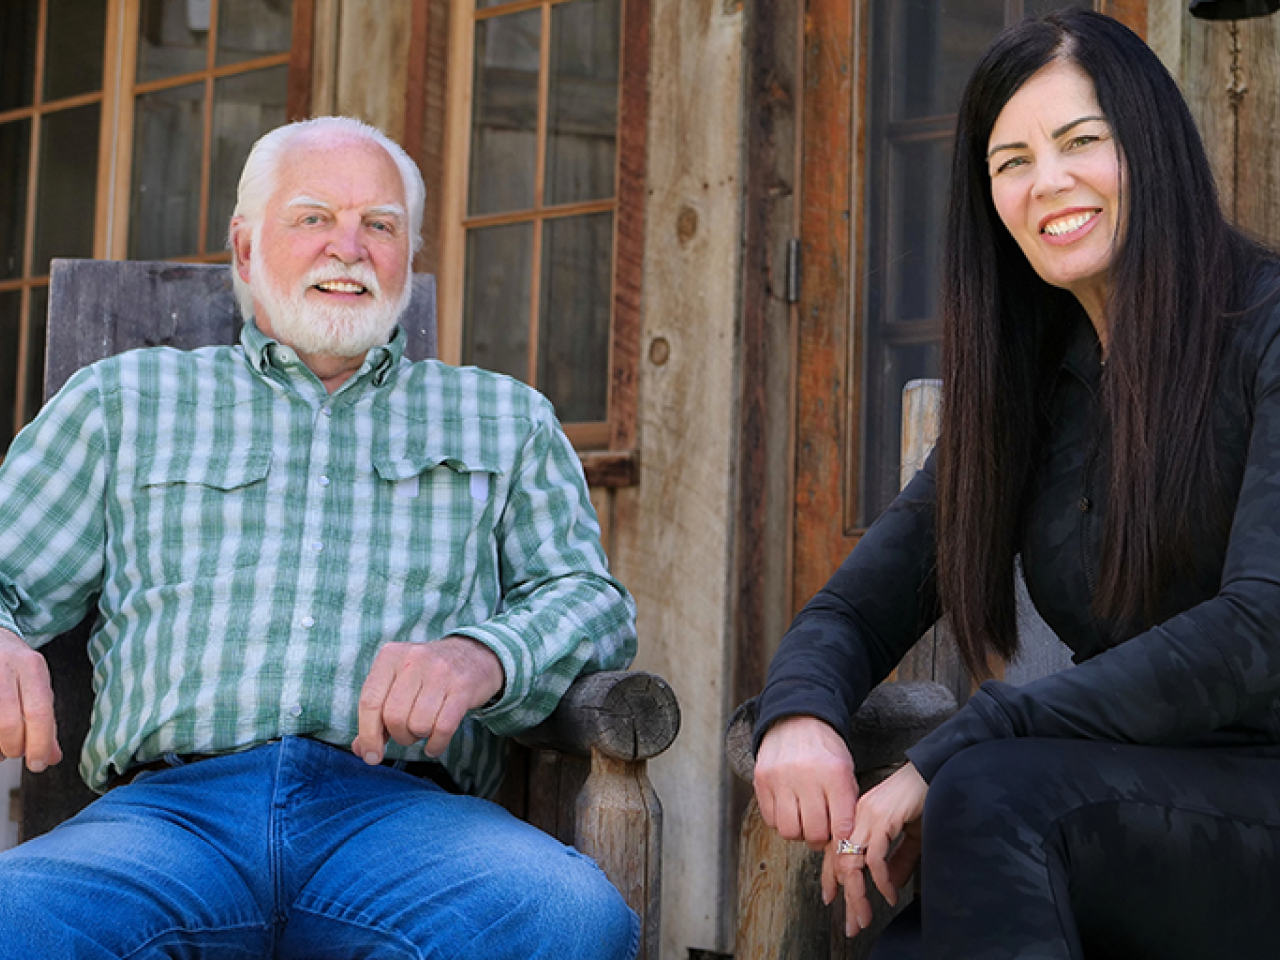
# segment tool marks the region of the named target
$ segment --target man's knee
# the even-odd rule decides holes
[[[516,882],[521,885],[530,882],[536,883],[536,901],[526,913],[525,922],[532,925],[548,956],[563,958],[607,958],[611,960],[630,960],[635,954],[639,939],[639,920],[620,894],[596,864],[570,848],[561,862],[552,870],[536,869],[537,876],[526,876]]]

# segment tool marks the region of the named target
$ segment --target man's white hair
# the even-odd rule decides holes
[[[351,117],[325,116],[292,123],[270,130],[255,143],[246,160],[240,177],[232,223],[237,217],[252,231],[252,245],[255,249],[259,244],[266,208],[279,182],[280,167],[291,148],[303,141],[313,141],[322,146],[328,141],[361,140],[382,147],[396,164],[401,176],[405,194],[412,252],[416,253],[422,242],[421,231],[425,198],[425,185],[418,167],[401,146],[373,126]],[[235,263],[234,243],[233,252],[232,278],[243,317],[247,320],[253,317],[253,298],[249,285],[240,276]]]

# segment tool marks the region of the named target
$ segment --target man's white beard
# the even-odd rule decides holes
[[[394,303],[385,299],[373,269],[366,264],[324,266],[312,269],[295,290],[280,290],[262,260],[259,246],[255,246],[250,255],[251,291],[277,340],[304,355],[358,357],[388,342],[400,317],[407,308],[412,292],[412,275],[407,271],[401,295]],[[314,302],[307,299],[307,291],[318,282],[348,280],[364,286],[367,291],[356,304]]]

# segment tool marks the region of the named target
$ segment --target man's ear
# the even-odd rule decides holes
[[[234,266],[241,280],[246,283],[250,283],[250,268],[253,230],[242,216],[237,215],[232,221],[230,231],[231,242]]]

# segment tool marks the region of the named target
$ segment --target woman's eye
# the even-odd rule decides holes
[[[995,173],[999,174],[1027,163],[1027,158],[1018,156],[1019,157],[1012,157],[998,164],[995,168]]]

